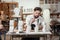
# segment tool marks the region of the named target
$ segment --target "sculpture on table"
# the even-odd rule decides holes
[[[46,31],[49,31],[50,29],[50,13],[49,9],[45,9],[44,11],[43,9],[43,17],[46,24]]]

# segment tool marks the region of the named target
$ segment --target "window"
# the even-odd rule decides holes
[[[40,0],[40,4],[41,8],[47,8],[51,10],[51,12],[56,12],[58,9],[58,4],[60,1],[60,0]],[[44,4],[48,6],[48,7],[44,7]],[[51,6],[49,6],[49,5],[50,5]]]
[[[60,0],[45,0],[45,4],[57,4],[59,1]]]
[[[44,4],[44,0],[40,0],[40,4]]]

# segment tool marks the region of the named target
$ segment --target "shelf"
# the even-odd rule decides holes
[[[52,13],[50,14],[51,18],[53,17],[60,18],[60,13]]]
[[[9,29],[9,25],[8,24],[9,24],[9,20],[11,19],[11,16],[12,16],[13,12],[10,11],[13,10],[15,7],[18,7],[18,2],[0,2],[0,11],[3,11],[4,12],[3,15],[0,13],[1,15],[0,16],[2,18],[1,16],[5,15],[6,18],[6,15],[7,15],[7,19],[6,20],[4,19],[4,20],[2,20],[3,21],[3,24],[6,29]],[[4,23],[8,21],[8,23]],[[3,18],[4,18],[4,17]]]
[[[21,18],[21,16],[20,16],[10,16],[12,17],[16,18],[14,17],[18,18],[16,17]]]

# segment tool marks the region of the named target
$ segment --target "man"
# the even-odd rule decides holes
[[[26,22],[27,27],[26,31],[28,34],[31,30],[35,30],[35,27],[39,28],[38,25],[42,25],[44,21],[44,19],[40,16],[42,11],[43,10],[39,7],[35,7],[34,10],[33,14],[28,16],[27,15]],[[32,38],[34,37],[30,38],[32,37],[27,38],[29,37],[22,39],[24,40],[39,40],[39,38],[35,37],[37,38]],[[45,29],[45,27],[40,27],[40,29],[42,29],[43,32]],[[37,28],[37,30],[38,30],[38,29]]]

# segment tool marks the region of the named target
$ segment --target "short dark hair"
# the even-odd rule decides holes
[[[37,10],[41,12],[43,10],[39,7],[35,7],[34,10],[34,11],[38,11]]]

